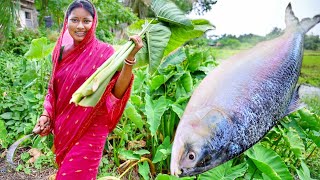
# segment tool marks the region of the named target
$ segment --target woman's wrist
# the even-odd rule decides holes
[[[131,59],[127,58],[124,60],[124,63],[130,66],[134,66],[132,65],[136,64],[136,59],[135,58]]]
[[[40,117],[42,117],[43,116],[48,118],[51,119],[51,117],[50,116],[45,114],[41,114]]]

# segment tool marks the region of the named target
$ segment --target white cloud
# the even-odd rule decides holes
[[[215,30],[214,34],[220,35],[221,34],[229,34],[238,35],[251,33],[259,35],[264,35],[270,32],[274,27],[285,28],[285,21],[284,16],[286,7],[290,1],[288,0],[218,0],[217,4],[213,5],[212,10],[203,16],[195,16],[192,12],[190,15],[191,18],[204,18],[210,20],[211,23],[215,25],[217,29]],[[306,17],[312,17],[317,14],[320,14],[320,0],[291,0],[292,7],[295,14],[300,20]],[[320,35],[320,26],[319,24],[311,30],[308,34],[312,34],[311,33]]]

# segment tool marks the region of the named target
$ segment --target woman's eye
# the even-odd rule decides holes
[[[92,22],[89,20],[85,20],[84,23],[87,23],[85,24]]]
[[[71,19],[71,21],[75,23],[76,22],[78,22],[78,20],[76,19]]]

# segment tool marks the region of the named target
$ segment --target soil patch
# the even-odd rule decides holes
[[[56,173],[56,169],[55,169],[51,167],[44,167],[42,170],[31,168],[31,173],[29,174],[27,174],[23,172],[18,172],[11,168],[11,167],[6,161],[6,159],[4,155],[7,153],[3,151],[1,153],[0,151],[0,155],[2,155],[0,159],[0,179],[3,180],[47,180],[52,174]],[[16,153],[14,162],[19,164],[20,160],[20,154],[27,151],[27,149],[25,148],[19,148]]]

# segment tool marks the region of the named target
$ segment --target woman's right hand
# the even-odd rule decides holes
[[[43,114],[43,115],[40,116],[37,123],[34,128],[33,131],[34,134],[40,134],[41,136],[45,136],[49,134],[51,130],[50,125],[51,124],[50,119],[48,115]]]

